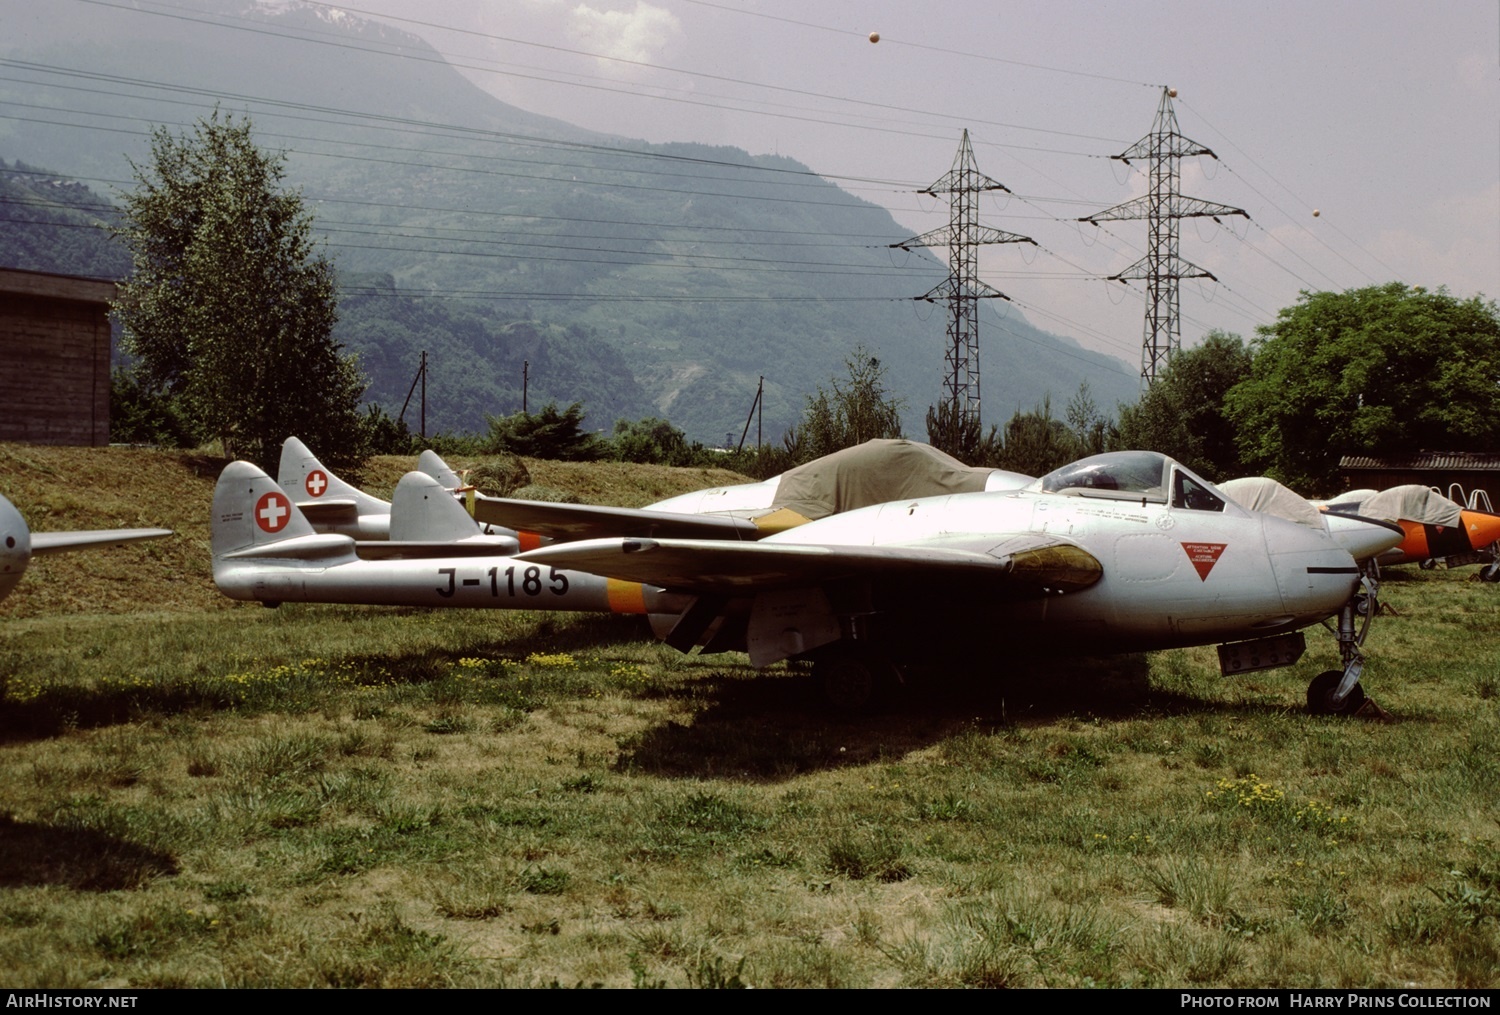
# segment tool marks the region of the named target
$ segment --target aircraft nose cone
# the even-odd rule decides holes
[[[1500,540],[1500,514],[1465,510],[1461,517],[1472,548],[1476,550],[1481,550]]]
[[[1349,515],[1330,512],[1323,516],[1333,539],[1357,561],[1365,561],[1401,544],[1406,537],[1405,530],[1397,523],[1355,515]]]
[[[8,500],[0,496],[0,599],[4,598],[14,588],[27,568],[31,555],[31,545],[29,528],[20,514]]]

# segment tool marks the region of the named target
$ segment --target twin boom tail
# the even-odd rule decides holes
[[[283,488],[252,463],[236,461],[226,467],[217,484],[212,511],[213,574],[218,589],[229,598],[275,606],[283,602],[632,613],[675,612],[659,589],[514,559],[515,539],[484,536],[475,522],[437,480],[418,472],[408,473],[397,487],[391,507],[393,541],[359,542],[344,533],[318,533]]]

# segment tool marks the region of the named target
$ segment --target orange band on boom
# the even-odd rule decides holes
[[[523,552],[540,548],[542,544],[542,538],[539,534],[522,531],[518,531],[517,535],[520,548]]]
[[[639,583],[610,578],[606,580],[607,584],[607,597],[610,610],[614,613],[622,613],[643,614],[647,612],[645,607],[643,586]]]

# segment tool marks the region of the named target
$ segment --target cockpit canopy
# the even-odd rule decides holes
[[[1137,500],[1191,510],[1224,511],[1225,499],[1212,486],[1169,457],[1150,451],[1122,451],[1092,456],[1067,465],[1042,477],[1028,488],[1035,492],[1119,500]]]

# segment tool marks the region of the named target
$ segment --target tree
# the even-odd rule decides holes
[[[365,384],[355,362],[330,338],[336,315],[333,265],[314,249],[310,220],[297,193],[283,189],[284,157],[257,149],[248,122],[215,113],[180,137],[160,127],[152,131],[150,162],[133,166],[138,188],[124,195],[124,219],[117,231],[132,252],[132,273],[120,287],[113,309],[123,328],[123,347],[138,357],[141,384],[174,399],[200,439],[219,439],[227,456],[242,456],[266,465],[275,461],[281,441],[294,433],[315,446],[328,464],[345,470],[364,458],[364,430],[357,406]]]
[[[885,390],[885,369],[877,358],[860,344],[845,362],[848,374],[842,385],[837,377],[830,381],[831,391],[819,385],[816,396],[809,396],[801,423],[787,433],[784,443],[796,462],[804,462],[878,438],[900,438],[904,401]]]
[[[1105,452],[1113,430],[1112,421],[1100,411],[1092,395],[1087,381],[1083,381],[1066,407],[1065,416],[1070,433],[1073,439],[1075,460]]]
[[[977,463],[988,450],[979,417],[962,412],[953,401],[945,401],[936,406],[929,406],[926,416],[926,428],[930,445],[966,463]],[[996,436],[995,427],[991,427],[991,438]]]
[[[1500,309],[1476,297],[1460,301],[1447,292],[1391,283],[1341,293],[1304,291],[1295,306],[1281,310],[1276,324],[1258,329],[1250,375],[1227,393],[1228,417],[1238,429],[1238,446],[1247,466],[1275,478],[1308,496],[1335,492],[1339,457],[1351,454],[1390,455],[1424,450],[1500,451]]]
[[[679,467],[700,464],[705,460],[706,454],[701,443],[688,441],[684,432],[665,420],[655,417],[647,417],[635,422],[620,418],[615,424],[613,436],[609,442],[610,457],[617,461],[651,464],[660,464]]]
[[[1006,425],[1003,436],[993,433],[989,442],[991,451],[980,464],[1038,477],[1080,458],[1078,440],[1066,423],[1053,417],[1049,397],[1045,396],[1041,404],[1028,413],[1017,411]]]
[[[490,438],[483,449],[488,453],[505,453],[526,457],[566,461],[591,461],[600,458],[604,450],[596,437],[581,428],[585,413],[581,403],[574,402],[565,410],[559,410],[555,402],[549,402],[537,414],[521,412],[503,417],[490,417]]]
[[[1238,450],[1235,424],[1228,418],[1225,397],[1235,385],[1250,377],[1252,355],[1240,336],[1211,330],[1199,346],[1177,353],[1135,405],[1120,407],[1118,431],[1111,443],[1114,448],[1151,450],[1172,456],[1211,480],[1225,480],[1246,474]]]

